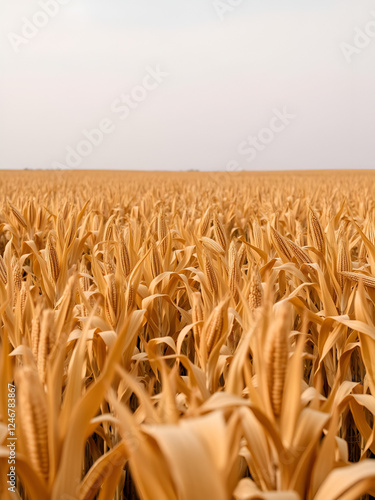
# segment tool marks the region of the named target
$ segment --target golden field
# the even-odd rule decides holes
[[[2,172],[0,176],[0,452],[0,499],[62,500],[119,499],[166,500],[353,500],[375,496],[375,173],[363,171],[259,173],[39,172]],[[12,422],[16,431],[15,492],[8,481]],[[15,423],[8,406],[15,399]],[[15,398],[8,391],[15,384]]]

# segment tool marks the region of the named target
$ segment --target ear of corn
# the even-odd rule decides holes
[[[208,283],[209,288],[212,294],[216,295],[218,291],[218,282],[213,264],[211,258],[207,252],[205,255],[204,264],[204,268]]]
[[[199,235],[202,236],[206,236],[207,233],[209,229],[211,221],[211,213],[210,206],[203,215],[200,221],[199,228]]]
[[[271,325],[269,329],[265,355],[265,361],[267,372],[268,388],[272,406],[275,416],[280,416],[287,367],[289,351],[289,330],[288,326],[289,320],[289,311],[287,307],[283,307],[275,323]]]
[[[201,295],[199,292],[194,292],[192,295],[192,319],[193,323],[202,322],[204,319],[203,307]],[[196,324],[193,328],[193,330],[197,346],[199,346],[200,341],[201,337],[202,326],[200,324]]]
[[[271,237],[275,248],[277,252],[282,259],[287,262],[292,260],[293,256],[293,255],[288,242],[277,230],[272,227],[271,228]]]
[[[311,206],[309,209],[309,219],[308,217],[310,235],[314,246],[323,254],[325,250],[325,241],[323,229],[318,217],[318,216]]]
[[[214,232],[216,240],[221,246],[225,251],[227,247],[227,240],[225,232],[225,229],[217,213],[215,213],[213,218],[214,224]]]
[[[8,274],[7,269],[2,256],[0,256],[0,278],[4,285],[6,285],[8,280]]]
[[[55,245],[53,241],[51,233],[49,233],[46,246],[46,258],[48,270],[51,279],[55,284],[58,279],[60,270],[59,261]]]
[[[48,422],[46,397],[35,371],[31,368],[25,368],[19,371],[17,375],[19,404],[19,424],[22,430],[22,436],[23,438],[22,447],[25,448],[25,452],[29,458],[34,469],[42,478],[47,479],[49,466],[48,433]]]
[[[249,298],[249,303],[251,311],[253,312],[262,305],[263,301],[263,297],[264,295],[262,285],[261,278],[258,267],[254,265],[251,271],[250,285]]]

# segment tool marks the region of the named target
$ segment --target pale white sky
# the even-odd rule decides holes
[[[254,170],[337,168],[375,168],[375,0],[160,0],[65,0],[66,5],[58,5],[56,0],[0,0],[0,169],[68,167],[89,169],[224,170],[228,168]],[[94,134],[95,145],[88,144],[83,131],[97,129],[101,124],[107,132],[102,138]],[[282,110],[293,116],[283,123],[279,118],[274,132],[269,129]],[[147,89],[141,88],[151,67],[151,73],[161,72],[162,77],[147,77]],[[41,14],[42,4],[56,10],[56,15]],[[357,28],[371,34],[358,37]],[[24,17],[31,21],[26,30]],[[342,43],[347,43],[345,58]]]

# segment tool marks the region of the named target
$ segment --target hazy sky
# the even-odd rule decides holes
[[[242,169],[255,170],[375,167],[375,1],[345,0],[145,0],[0,0],[0,169],[43,168],[122,169],[209,170]]]

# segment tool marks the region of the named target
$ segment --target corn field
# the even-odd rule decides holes
[[[0,180],[0,495],[2,499],[58,500],[129,499],[156,500],[353,500],[375,496],[375,172],[216,173],[86,172],[38,172],[2,172]],[[9,390],[15,386],[16,477],[13,489],[9,481]]]

